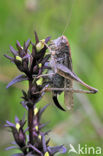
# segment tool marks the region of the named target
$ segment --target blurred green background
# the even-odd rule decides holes
[[[57,109],[51,100],[52,105],[48,107],[44,115],[42,120],[46,122],[48,120],[50,122],[47,129],[52,129],[50,135],[52,139],[51,144],[55,144],[59,145],[64,143],[68,149],[70,142],[76,149],[80,143],[82,147],[83,145],[91,146],[95,147],[100,146],[103,150],[103,101],[102,103],[103,96],[102,92],[103,92],[103,29],[103,0],[50,0],[52,1],[44,0],[5,0],[0,2],[0,126],[0,155],[5,156],[9,156],[16,151],[4,151],[4,148],[8,146],[13,139],[10,133],[2,127],[6,120],[10,120],[12,123],[16,114],[21,119],[25,111],[20,104],[21,90],[22,88],[26,90],[27,88],[27,82],[20,83],[8,89],[5,88],[8,82],[13,78],[19,74],[19,73],[15,66],[3,57],[3,54],[8,53],[9,55],[9,44],[15,47],[16,40],[19,40],[21,44],[29,38],[34,42],[34,30],[36,30],[38,34],[40,39],[42,39],[50,35],[53,40],[63,34],[68,38],[71,48],[73,63],[73,68],[77,75],[83,80],[90,85],[94,87],[99,89],[99,93],[92,95],[86,95],[74,94],[74,107],[73,111],[64,113]],[[46,104],[50,102],[51,95],[49,94],[47,95],[43,99],[40,104],[41,107]],[[63,105],[63,94],[58,97]],[[70,155],[74,156],[78,154],[70,154],[69,155],[67,151],[66,156]],[[79,88],[82,86],[78,86]],[[92,156],[92,152],[90,155]]]

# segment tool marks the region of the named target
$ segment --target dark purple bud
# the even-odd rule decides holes
[[[38,74],[38,66],[36,64],[33,68],[33,74]]]
[[[36,55],[36,48],[34,44],[32,44],[32,53],[33,59]]]
[[[25,141],[26,141],[26,136],[25,133],[23,132],[22,128],[19,128],[19,126],[18,125],[16,126],[17,128],[13,129],[12,132],[13,132],[13,135],[16,142],[19,145],[19,147],[21,147],[21,148],[24,147],[26,143]],[[18,124],[18,123],[17,123]],[[17,126],[18,126],[18,127]]]
[[[23,67],[21,63],[16,61],[15,63],[18,69],[22,72],[24,72],[24,71]]]
[[[36,58],[39,62],[41,62],[46,52],[46,48],[47,49],[45,45],[43,49],[41,49],[41,51],[37,53]]]
[[[41,68],[39,68],[38,76],[42,74],[43,69]]]
[[[28,72],[28,62],[24,60],[22,64],[23,70],[25,73]]]
[[[48,61],[49,57],[50,59],[50,54],[48,54],[48,56],[47,54],[41,62],[43,63],[41,64],[43,64]]]

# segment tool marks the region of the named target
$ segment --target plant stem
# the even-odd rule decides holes
[[[33,117],[34,113],[33,112],[33,105],[32,107],[28,107],[28,120],[29,134],[29,143],[33,145]]]
[[[31,104],[29,105],[28,106],[28,120],[29,134],[29,143],[33,145],[33,118],[34,114],[33,109],[33,105]],[[30,79],[29,82],[29,93],[31,91],[32,87],[32,79]]]

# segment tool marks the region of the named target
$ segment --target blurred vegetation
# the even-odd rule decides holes
[[[73,63],[74,70],[77,74],[83,80],[87,83],[99,89],[98,93],[94,95],[74,95],[74,108],[72,112],[67,112],[65,113],[60,111],[52,104],[47,110],[43,119],[45,121],[49,120],[50,122],[48,129],[52,128],[51,135],[53,139],[51,144],[65,144],[68,149],[71,142],[76,148],[78,144],[92,146],[96,147],[97,146],[103,147],[103,108],[102,101],[103,97],[102,93],[103,89],[102,81],[103,73],[103,30],[103,0],[50,0],[52,1],[44,0],[9,0],[0,1],[0,121],[2,126],[6,119],[14,121],[15,114],[21,118],[25,110],[20,106],[21,88],[27,89],[27,82],[20,83],[12,87],[7,90],[5,88],[8,82],[17,75],[19,74],[15,66],[3,57],[3,54],[9,53],[9,45],[15,46],[16,40],[19,40],[21,44],[29,38],[34,42],[34,30],[36,30],[40,38],[41,39],[50,36],[54,39],[62,35],[66,35],[69,41],[71,48]],[[1,148],[0,155],[4,156],[11,155],[11,151],[8,152],[3,150],[12,140],[10,133],[1,126],[0,131],[0,146]],[[41,107],[45,104],[50,102],[51,95],[49,94],[47,95],[43,99],[39,105]],[[63,93],[59,98],[59,99],[63,105]],[[66,156],[70,155],[67,152]]]

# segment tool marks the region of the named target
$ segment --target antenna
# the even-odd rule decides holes
[[[73,5],[75,0],[73,0],[72,5],[70,11],[70,13],[68,19],[64,28],[64,32],[63,30],[62,35],[64,34],[66,30],[69,26],[71,19],[72,15]]]

